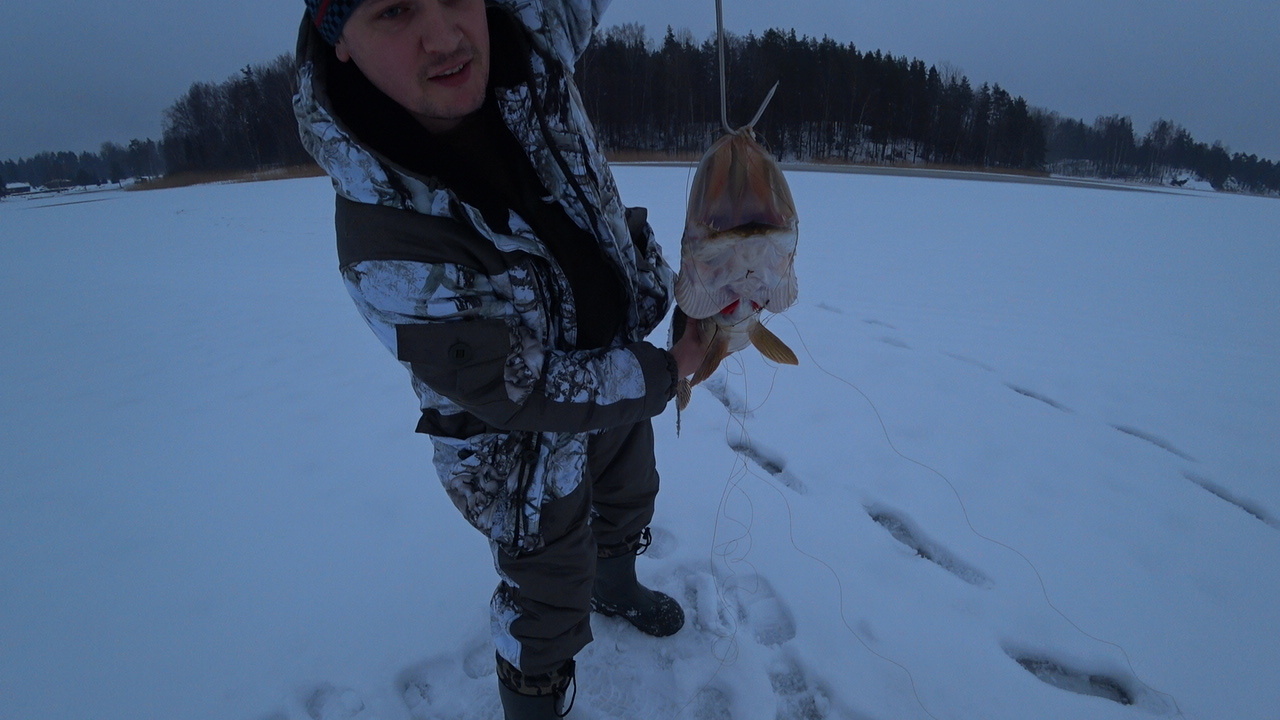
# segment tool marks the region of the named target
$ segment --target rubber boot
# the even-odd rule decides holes
[[[684,613],[678,602],[666,594],[646,588],[639,583],[635,571],[635,563],[638,552],[633,549],[625,554],[598,558],[592,598],[592,609],[602,615],[621,617],[646,634],[657,637],[670,636],[679,631],[684,624]]]
[[[505,720],[559,720],[566,717],[573,704],[573,698],[566,699],[570,685],[574,683],[575,662],[570,659],[558,670],[542,675],[533,676],[524,674],[498,655],[497,660],[500,698],[503,708]]]

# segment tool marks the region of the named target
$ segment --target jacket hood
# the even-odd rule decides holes
[[[296,53],[299,85],[293,102],[303,145],[330,175],[339,194],[353,201],[408,208],[431,214],[447,214],[449,189],[435,178],[412,173],[397,157],[404,138],[421,137],[423,131],[409,113],[372,85],[354,63],[340,61],[305,13],[299,31]],[[491,55],[489,93],[519,94],[518,88],[532,77],[532,45],[535,41],[506,7],[499,5],[488,6]]]
[[[398,168],[388,158],[362,142],[352,125],[344,120],[336,109],[330,89],[337,74],[362,76],[351,63],[339,63],[332,47],[321,37],[305,13],[299,31],[296,55],[298,66],[298,88],[293,100],[301,140],[304,146],[331,178],[338,194],[352,201],[416,210],[430,214],[447,215],[447,200],[441,187],[425,178],[416,178]],[[393,106],[390,117],[407,116],[406,112],[370,86],[374,93]]]
[[[577,225],[591,233],[618,267],[633,300],[631,328],[647,333],[665,314],[672,274],[646,223],[635,240],[607,162],[572,80],[573,65],[589,40],[597,8],[595,1],[538,2],[534,0],[492,0],[488,5],[492,59],[489,92],[500,117],[529,160],[550,201],[559,202]],[[337,195],[358,203],[384,206],[457,220],[474,229],[503,252],[525,252],[546,258],[550,252],[525,221],[512,211],[506,227],[492,228],[479,208],[465,202],[439,178],[414,172],[397,160],[397,149],[425,132],[407,112],[371,85],[352,63],[342,63],[304,15],[297,44],[298,87],[293,104],[303,145],[331,178]]]

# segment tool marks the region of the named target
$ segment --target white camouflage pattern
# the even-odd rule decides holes
[[[614,181],[572,80],[571,67],[585,48],[608,0],[505,0],[499,3],[531,31],[534,49],[532,82],[496,92],[499,109],[506,123],[529,156],[541,180],[577,224],[599,237],[606,256],[618,266],[629,298],[628,315],[618,346],[595,351],[574,351],[577,318],[567,280],[554,262],[521,264],[500,275],[488,276],[461,265],[393,260],[364,261],[342,268],[344,281],[361,314],[382,343],[395,355],[397,325],[494,318],[506,321],[513,343],[504,378],[508,397],[518,404],[537,386],[550,398],[601,405],[643,397],[648,391],[638,358],[620,345],[644,339],[667,312],[672,274],[646,225],[647,248],[634,244]],[[497,545],[513,553],[539,548],[539,510],[543,503],[571,493],[584,476],[587,434],[512,431],[456,439],[433,436],[436,470],[449,495],[467,519]],[[479,212],[433,179],[414,175],[362,144],[332,113],[313,58],[301,57],[294,105],[304,145],[331,177],[337,194],[350,200],[456,219],[472,227],[503,252],[520,251],[549,260],[545,246],[516,214],[510,217],[511,233],[493,231]],[[422,408],[449,416],[464,409],[414,377],[412,382]]]

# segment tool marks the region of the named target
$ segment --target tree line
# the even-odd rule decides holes
[[[794,30],[771,29],[760,35],[727,36],[726,55],[729,121],[734,127],[748,122],[772,85],[779,82],[777,94],[756,129],[773,153],[790,160],[929,164],[1020,169],[1179,184],[1196,175],[1215,187],[1267,194],[1280,194],[1280,164],[1198,141],[1182,126],[1161,118],[1140,138],[1128,117],[1104,115],[1090,124],[1029,105],[996,84],[974,85],[957,69],[875,51],[861,52],[853,44],[796,35]],[[649,43],[642,25],[626,24],[600,32],[577,68],[579,85],[601,139],[609,149],[665,154],[702,152],[721,131],[718,53],[714,36],[698,44],[690,32],[668,29],[661,43]]]
[[[855,46],[774,29],[760,34],[726,37],[727,101],[730,126],[748,123],[774,82],[779,83],[776,95],[755,130],[774,154],[786,159],[925,163],[1034,169],[1045,162],[1046,137],[1024,98],[1013,96],[997,84],[973,88],[968,79],[954,70],[927,67],[923,61],[876,52],[860,52]],[[650,45],[641,25],[629,24],[611,28],[598,35],[578,66],[579,87],[604,145],[612,149],[665,153],[698,153],[721,133],[718,51],[714,37],[697,44],[690,32],[668,29],[662,42]]]
[[[164,166],[159,147],[153,139],[134,139],[126,147],[113,142],[102,143],[98,153],[84,152],[43,152],[17,161],[9,160],[0,165],[0,194],[7,182],[25,182],[35,186],[49,187],[102,185],[108,183],[118,183],[126,178],[152,177],[162,174]]]
[[[1141,138],[1136,135],[1130,118],[1117,115],[1098,117],[1091,126],[1080,120],[1062,118],[1056,114],[1041,111],[1040,116],[1048,137],[1047,169],[1061,173],[1095,177],[1140,178],[1158,182],[1181,184],[1193,173],[1219,189],[1233,189],[1262,194],[1280,193],[1280,165],[1252,154],[1231,153],[1219,142],[1208,144],[1196,141],[1185,128],[1169,120],[1158,119]]]
[[[960,71],[824,38],[798,37],[794,30],[770,29],[759,35],[728,35],[726,45],[728,116],[734,128],[749,121],[774,83],[777,93],[756,127],[757,136],[780,158],[791,160],[920,164],[1015,169],[1178,183],[1196,175],[1221,188],[1280,194],[1280,164],[1195,141],[1185,128],[1162,118],[1139,138],[1128,116],[1101,116],[1091,124],[1032,107],[997,84],[974,86]],[[267,63],[248,66],[222,83],[198,82],[164,112],[162,140],[132,140],[127,147],[105,142],[98,153],[46,153],[0,166],[0,193],[5,179],[43,185],[58,182],[83,185],[164,174],[257,171],[312,162],[299,141],[291,102],[296,86],[293,58],[286,53]],[[650,41],[642,25],[626,24],[599,31],[576,69],[580,90],[601,142],[615,152],[697,156],[721,133],[718,50],[713,37],[698,43],[690,31],[668,29],[660,42]]]
[[[311,163],[311,159],[300,142],[291,104],[296,85],[293,56],[284,54],[267,63],[247,66],[223,83],[197,82],[164,112],[162,141],[134,140],[126,147],[104,142],[98,153],[48,152],[0,165],[0,183],[21,181],[40,186],[89,185],[182,173],[209,173],[253,171]]]
[[[311,159],[300,142],[292,105],[296,84],[293,55],[284,53],[269,63],[245,67],[235,76],[221,83],[197,82],[164,113],[162,151],[168,173],[199,172],[251,171],[309,163]]]

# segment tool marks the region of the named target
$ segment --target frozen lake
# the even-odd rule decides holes
[[[1193,191],[1143,192],[945,179],[789,171],[801,219],[798,304],[768,325],[800,355],[800,367],[774,368],[748,348],[697,389],[676,436],[674,408],[655,420],[664,486],[642,579],[680,599],[691,621],[675,637],[655,641],[612,619],[593,618],[596,640],[580,658],[576,719],[675,718],[754,720],[1266,718],[1280,701],[1280,201]],[[366,330],[337,276],[329,181],[312,179],[0,201],[0,411],[0,719],[466,720],[498,717],[486,605],[495,580],[487,547],[438,488],[405,373]],[[623,166],[615,170],[627,204],[644,205],[673,263],[678,250],[688,169]]]

